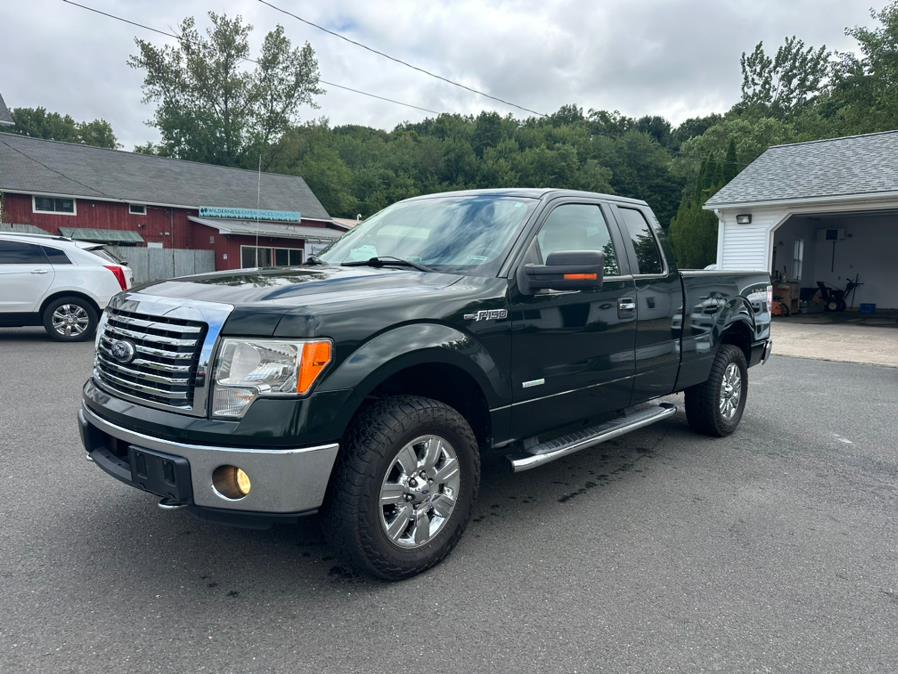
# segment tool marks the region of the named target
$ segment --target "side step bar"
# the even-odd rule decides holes
[[[675,405],[668,403],[638,408],[621,417],[541,443],[522,451],[507,455],[514,473],[532,469],[574,453],[628,433],[675,415],[677,410]]]

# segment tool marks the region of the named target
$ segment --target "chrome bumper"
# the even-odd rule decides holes
[[[187,459],[189,466],[195,506],[265,513],[296,513],[315,509],[321,506],[339,447],[338,443],[294,449],[252,449],[184,444],[148,436],[119,426],[103,419],[83,405],[79,413],[83,420],[108,435],[135,446],[166,453]],[[212,486],[212,472],[221,465],[234,465],[246,471],[252,480],[252,491],[241,499],[230,499],[218,493]]]

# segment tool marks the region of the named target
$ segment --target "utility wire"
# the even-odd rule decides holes
[[[471,87],[464,84],[410,63],[350,38],[342,34],[329,29],[273,4],[265,0],[257,0],[262,4],[303,23],[354,45],[377,55],[452,85],[511,107],[543,117],[548,115],[531,109]]]
[[[156,28],[88,6],[69,0],[60,0],[65,3],[105,17],[109,18],[155,33],[190,43],[183,36]],[[319,82],[325,85],[358,94],[429,113],[438,115],[444,113],[439,111],[401,101],[369,92],[325,80],[319,78]],[[242,56],[241,60],[259,65],[257,60]]]

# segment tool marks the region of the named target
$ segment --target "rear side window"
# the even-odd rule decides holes
[[[100,246],[98,247],[88,249],[89,252],[107,262],[115,264],[126,264],[123,260],[119,258],[111,252]]]
[[[633,208],[618,207],[617,211],[621,218],[625,235],[631,239],[636,255],[639,274],[659,274],[664,272],[663,260],[658,244],[644,215],[641,211]]]
[[[41,247],[37,245],[14,241],[0,241],[0,264],[47,264],[47,259]]]
[[[619,276],[620,272],[614,245],[610,237],[609,229],[599,206],[592,204],[564,204],[555,208],[550,214],[533,243],[527,258],[543,264],[550,254],[560,251],[594,251],[604,253],[604,276]]]
[[[59,249],[43,246],[43,251],[52,265],[68,264],[72,264],[65,252]]]

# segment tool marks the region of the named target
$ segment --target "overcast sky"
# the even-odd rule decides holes
[[[629,115],[660,114],[677,123],[688,117],[725,110],[739,98],[740,79],[739,56],[761,40],[773,48],[794,33],[809,43],[844,50],[854,47],[843,28],[871,22],[868,7],[882,8],[883,0],[519,0],[394,1],[331,0],[327,2],[271,1],[275,4],[408,61],[540,112],[551,112],[567,102],[590,108],[617,109]],[[7,1],[0,1],[0,90],[9,107],[43,107],[82,119],[107,118],[125,149],[158,137],[145,123],[153,109],[141,102],[141,74],[125,65],[136,35],[160,44],[165,38],[54,0]],[[201,27],[208,26],[207,10],[243,15],[254,27],[254,54],[263,34],[280,22],[294,43],[310,42],[318,55],[321,78],[443,112],[475,113],[483,109],[519,112],[378,57],[250,0],[78,0],[83,4],[172,32],[185,15],[195,15]],[[355,123],[390,129],[401,121],[418,121],[428,114],[332,88],[318,99],[320,110],[303,110],[303,118],[326,117],[334,124]]]

